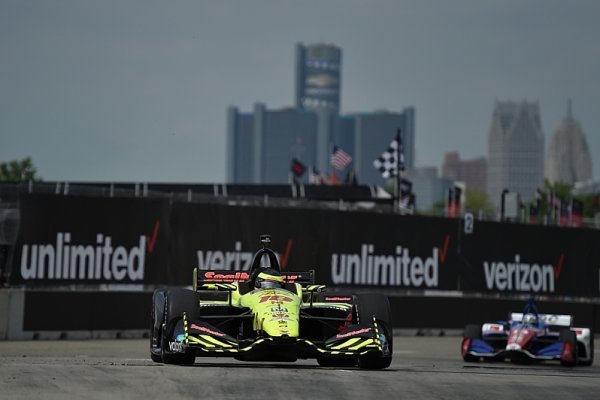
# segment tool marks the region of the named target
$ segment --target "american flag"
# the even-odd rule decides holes
[[[397,175],[398,173],[397,169],[404,170],[404,157],[400,131],[399,129],[393,141],[390,144],[387,150],[382,153],[373,163],[374,167],[380,171],[384,180]],[[397,158],[399,154],[399,162]]]
[[[334,146],[333,151],[330,158],[330,163],[335,169],[342,170],[352,161],[352,157],[342,149],[338,146]]]

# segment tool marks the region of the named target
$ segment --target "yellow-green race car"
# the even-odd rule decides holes
[[[229,357],[246,361],[275,361],[292,362],[298,359],[316,359],[320,366],[348,367],[355,366],[368,369],[386,369],[392,362],[393,344],[390,305],[386,296],[372,293],[354,294],[327,291],[324,285],[314,285],[314,271],[296,272],[282,272],[276,255],[268,246],[271,240],[270,235],[261,235],[262,248],[255,254],[250,271],[206,270],[193,269],[193,289],[170,288],[156,290],[153,295],[152,320],[150,352],[153,361],[171,364],[193,365],[196,357]]]

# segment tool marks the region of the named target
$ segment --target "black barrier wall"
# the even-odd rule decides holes
[[[40,331],[56,331],[141,330],[149,329],[152,293],[148,291],[136,292],[63,291],[49,290],[30,290],[25,292],[25,304],[23,330],[31,335]],[[524,301],[460,297],[389,296],[394,328],[415,329],[433,334],[437,334],[446,329],[462,330],[466,324],[473,323],[478,324],[489,321],[507,320],[509,312],[521,312],[524,305]],[[537,301],[540,312],[574,315],[574,326],[592,328],[594,332],[600,332],[600,305],[596,304]]]
[[[240,270],[248,269],[260,234],[270,233],[274,239],[272,246],[279,255],[282,267],[291,270],[315,269],[318,282],[337,287],[437,290],[458,290],[462,292],[540,294],[554,296],[600,297],[600,230],[532,226],[475,221],[472,232],[466,233],[461,220],[455,219],[345,211],[235,206],[174,202],[144,199],[126,199],[44,195],[24,195],[21,200],[21,223],[10,280],[11,285],[37,286],[118,284],[169,285],[190,285],[192,267]]]
[[[202,206],[181,203],[172,205],[172,227],[174,232],[193,232],[174,242],[173,261],[174,265],[198,266],[202,269],[224,269],[243,270],[249,268],[253,252],[257,247],[260,234],[267,232],[274,236],[273,247],[279,254],[282,267],[295,271],[314,269],[320,282],[336,286],[378,286],[404,288],[455,289],[458,277],[455,269],[456,252],[451,249],[456,240],[456,222],[449,219],[408,217],[401,217],[370,213],[350,213],[339,211],[273,208],[229,207],[218,205]]]
[[[29,195],[21,197],[20,204],[21,219],[12,270],[10,276],[10,283],[31,286],[52,286],[69,284],[88,285],[103,283],[166,283],[173,281],[168,264],[170,256],[170,242],[174,237],[170,230],[170,205],[167,201],[124,198],[115,199],[48,195]]]

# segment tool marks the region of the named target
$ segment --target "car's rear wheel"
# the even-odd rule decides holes
[[[589,355],[589,359],[585,361],[581,361],[579,365],[586,366],[590,366],[593,364],[594,358],[594,333],[591,329],[590,332],[590,336]]]
[[[561,365],[571,367],[575,366],[577,363],[577,344],[576,333],[569,329],[565,329],[560,331],[559,341],[563,344],[563,348],[561,352],[560,361]]]
[[[475,362],[479,361],[479,357],[469,354],[470,345],[474,339],[481,339],[482,335],[481,330],[481,325],[474,324],[470,324],[465,327],[463,335],[463,339],[461,345],[461,355],[464,361],[469,362]]]
[[[357,296],[357,305],[358,323],[366,325],[374,325],[373,317],[374,317],[383,351],[379,353],[370,352],[358,357],[358,366],[363,369],[381,369],[389,367],[391,365],[393,353],[393,337],[391,311],[389,301],[387,296],[380,294],[361,294]]]
[[[158,289],[154,291],[152,301],[150,337],[150,358],[155,362],[162,363],[162,325],[164,321],[164,299],[165,289]]]
[[[169,351],[169,342],[175,342],[176,328],[180,327],[184,311],[189,319],[196,319],[199,314],[199,301],[196,292],[186,289],[169,289],[165,294],[165,321],[164,330],[162,333],[162,363],[169,364],[190,365],[194,363],[195,359],[195,355],[190,352],[183,353],[173,352]]]

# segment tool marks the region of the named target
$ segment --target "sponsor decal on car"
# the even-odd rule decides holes
[[[370,332],[373,329],[371,328],[365,328],[346,333],[341,333],[336,335],[336,339],[340,339],[359,335]]]
[[[179,342],[169,342],[169,350],[172,352],[182,352],[183,350],[183,344]]]
[[[282,277],[283,277],[283,281],[287,283],[293,283],[300,278],[300,275],[296,274],[283,274]]]
[[[271,314],[272,318],[271,320],[284,319],[290,319],[290,315],[288,313],[280,312],[276,312]]]
[[[502,325],[498,324],[484,324],[482,330],[486,332],[499,332],[504,331],[504,327]]]
[[[209,271],[204,273],[204,281],[211,282],[236,282],[245,281],[250,278],[249,274],[245,272],[225,273],[217,273],[214,271]]]
[[[352,299],[352,297],[325,297],[324,300],[327,301],[336,302],[340,301],[342,302],[351,301]]]
[[[291,302],[294,300],[293,299],[287,296],[275,294],[267,294],[269,295],[264,295],[260,297],[259,303],[263,303],[269,301],[273,303],[280,303]]]
[[[223,333],[212,330],[203,326],[199,326],[195,324],[191,324],[190,328],[200,331],[210,334],[214,336],[223,337],[226,335]]]

